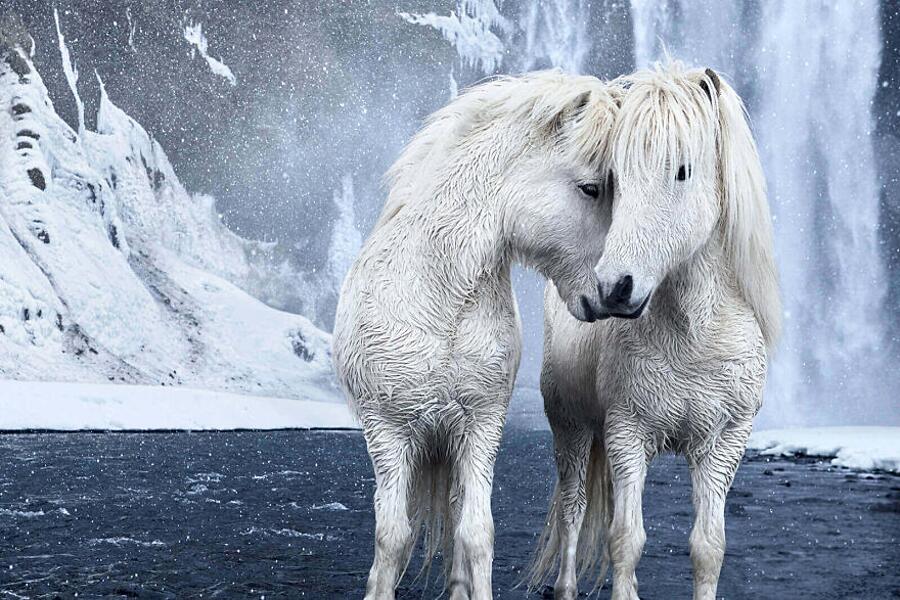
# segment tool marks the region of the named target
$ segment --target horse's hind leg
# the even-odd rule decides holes
[[[694,574],[694,600],[714,600],[725,550],[725,499],[743,454],[750,429],[749,423],[744,427],[726,428],[709,450],[698,455],[688,454],[692,483],[692,494],[695,511],[695,519],[689,542]]]
[[[458,496],[454,504],[455,525],[451,573],[448,585],[450,600],[489,600],[492,596],[492,570],[494,527],[491,512],[491,493],[495,460],[501,437],[504,418],[502,412],[494,415],[482,415],[468,424],[465,432],[456,441],[451,459],[451,466]]]
[[[408,497],[413,465],[411,449],[408,441],[383,436],[368,444],[375,472],[376,483],[375,500],[376,525],[375,536],[375,554],[366,589],[365,600],[393,600],[395,590],[406,564],[413,536],[408,510]]]
[[[554,588],[554,599],[570,600],[577,597],[577,553],[579,536],[585,513],[587,502],[587,465],[590,455],[593,433],[589,428],[569,423],[555,423],[551,418],[551,426],[553,430],[558,478],[558,504],[557,509],[560,556],[560,565],[559,572]]]
[[[639,435],[640,424],[626,414],[611,412],[607,416],[606,445],[612,472],[613,502],[613,515],[609,533],[609,552],[613,570],[612,600],[638,600],[636,569],[646,539],[642,514],[642,495],[647,470],[648,454],[644,439]]]

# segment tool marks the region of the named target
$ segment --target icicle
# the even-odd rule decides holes
[[[83,136],[85,128],[84,109],[84,105],[77,90],[78,73],[77,69],[72,61],[61,30],[60,23],[57,10],[54,7],[54,15],[64,73],[70,89],[75,99],[78,117],[78,125],[79,143]]]

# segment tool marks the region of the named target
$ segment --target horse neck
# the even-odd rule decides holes
[[[702,334],[703,330],[715,322],[719,309],[727,299],[737,297],[737,288],[726,255],[722,233],[718,228],[706,243],[694,255],[671,272],[657,291],[652,314],[658,319],[678,321],[682,329],[686,323],[694,334]]]
[[[469,302],[484,288],[511,290],[509,271],[511,260],[502,225],[503,209],[499,189],[502,178],[514,156],[514,149],[506,147],[499,135],[488,131],[454,153],[454,157],[442,165],[438,173],[433,174],[429,200],[416,205],[410,216],[409,229],[412,233],[414,249],[412,260],[416,260],[421,276],[420,283],[438,290],[441,295]]]

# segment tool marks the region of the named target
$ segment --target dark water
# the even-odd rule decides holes
[[[113,597],[158,598],[361,597],[373,546],[372,477],[360,434],[341,432],[250,432],[246,433],[102,434],[0,435],[0,598]],[[728,549],[719,590],[725,598],[899,598],[900,477],[857,475],[812,461],[791,462],[750,457],[741,468],[728,503]],[[511,589],[528,557],[543,518],[552,480],[549,433],[510,429],[498,464],[494,497],[496,528],[495,597],[522,598],[525,592]],[[644,600],[690,597],[690,562],[687,546],[691,512],[687,470],[682,460],[664,456],[653,465],[645,494],[645,522],[648,540],[638,574]],[[405,582],[400,597],[422,598],[422,590]],[[439,595],[434,585],[423,597]]]

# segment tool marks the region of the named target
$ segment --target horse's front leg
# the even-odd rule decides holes
[[[746,442],[750,432],[750,423],[745,426],[726,429],[705,452],[687,455],[691,473],[693,502],[695,510],[695,519],[689,542],[694,574],[694,591],[693,596],[695,600],[715,600],[718,581],[725,553],[725,504],[726,496],[745,450]]]
[[[642,514],[642,496],[648,462],[647,446],[640,434],[640,425],[630,415],[624,416],[612,412],[608,415],[606,434],[607,450],[612,473],[613,501],[613,516],[609,532],[609,552],[613,570],[612,600],[638,600],[638,587],[635,573],[646,539]]]
[[[457,495],[454,504],[455,525],[451,573],[448,587],[450,600],[490,600],[492,596],[492,571],[494,527],[491,511],[491,494],[495,461],[502,433],[504,414],[499,412],[491,415],[480,415],[468,423],[454,445],[451,462]]]
[[[365,600],[394,600],[396,587],[406,565],[413,536],[408,511],[408,495],[412,471],[411,449],[408,441],[395,436],[388,436],[382,432],[371,439],[367,438],[376,478],[375,503],[376,527],[375,532],[375,553],[366,588]]]
[[[594,433],[589,428],[570,423],[558,423],[551,419],[551,427],[554,435],[555,455],[558,473],[558,484],[557,511],[560,555],[560,565],[559,572],[554,588],[554,599],[559,600],[572,600],[577,597],[577,553],[579,537],[587,505],[586,473]]]

